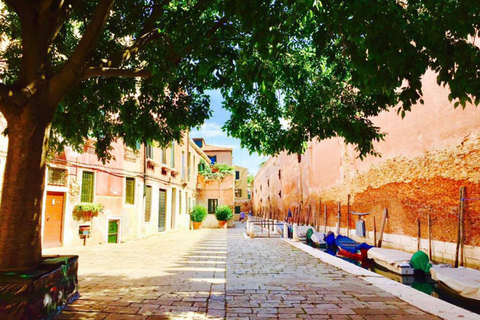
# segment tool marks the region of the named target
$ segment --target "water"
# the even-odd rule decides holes
[[[360,261],[343,257],[338,255],[336,249],[328,248],[326,249],[319,249],[325,252],[336,257],[386,277],[402,284],[410,286],[415,289],[429,295],[440,299],[478,314],[480,314],[480,302],[476,302],[470,301],[449,290],[436,282],[429,275],[419,276],[402,276],[377,266],[369,259],[366,261]]]

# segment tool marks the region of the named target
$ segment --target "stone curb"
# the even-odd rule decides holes
[[[474,313],[418,291],[413,288],[394,281],[373,272],[354,265],[348,262],[330,255],[319,250],[302,243],[282,238],[282,240],[295,247],[319,259],[324,262],[356,276],[416,307],[426,312],[448,320],[453,319],[476,320],[480,320],[480,316]]]

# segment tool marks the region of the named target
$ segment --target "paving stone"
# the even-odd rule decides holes
[[[207,229],[166,233],[139,240],[117,245],[92,245],[87,247],[47,249],[45,254],[76,254],[80,255],[79,276],[81,297],[58,315],[55,319],[139,319],[143,320],[178,319],[209,319],[213,320],[228,319],[311,319],[432,320],[438,318],[422,311],[355,276],[324,263],[278,239],[247,239],[242,236],[242,228],[227,229]]]

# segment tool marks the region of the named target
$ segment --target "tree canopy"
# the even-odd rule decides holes
[[[474,41],[479,34],[480,2],[467,0],[361,1],[304,0],[278,1],[215,1],[95,0],[73,1],[37,0],[33,1],[5,0],[0,26],[8,45],[1,58],[6,70],[0,77],[0,109],[8,120],[14,109],[19,109],[36,95],[47,94],[37,109],[55,109],[52,126],[51,144],[81,146],[87,137],[95,137],[98,156],[107,159],[110,142],[122,137],[128,145],[134,146],[136,141],[159,141],[162,145],[180,137],[181,131],[200,124],[209,116],[209,100],[205,90],[220,88],[225,98],[225,107],[233,113],[225,127],[232,136],[240,138],[244,147],[263,154],[275,154],[284,150],[297,153],[302,151],[304,141],[340,136],[357,147],[362,155],[373,152],[372,142],[382,138],[381,129],[373,126],[369,118],[390,107],[399,105],[402,114],[422,98],[421,77],[429,68],[438,73],[438,84],[447,85],[451,88],[450,98],[463,106],[468,102],[479,103],[480,83],[480,52]]]
[[[383,137],[381,130],[372,124],[371,117],[396,105],[402,115],[422,98],[422,76],[429,68],[436,72],[438,83],[449,86],[455,105],[478,104],[480,93],[480,53],[478,45],[480,18],[480,2],[476,0],[371,0],[282,0],[276,1],[254,0],[3,0],[0,15],[1,50],[0,55],[0,112],[6,117],[9,142],[2,194],[0,221],[0,270],[23,269],[36,265],[41,259],[41,217],[47,145],[57,148],[67,145],[80,148],[88,138],[94,138],[97,156],[108,161],[111,143],[119,138],[133,148],[137,142],[158,142],[164,146],[174,139],[178,141],[184,130],[201,124],[210,115],[207,89],[220,89],[225,99],[225,107],[233,113],[224,127],[249,150],[272,155],[282,151],[301,153],[307,140],[338,136],[355,145],[361,156],[374,152],[373,142]]]

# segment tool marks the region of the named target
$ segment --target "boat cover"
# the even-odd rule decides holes
[[[369,249],[373,247],[369,245],[364,242],[363,243],[359,243],[348,237],[340,235],[339,234],[335,240],[335,244],[344,250],[354,254],[359,250],[364,249]]]
[[[311,237],[312,242],[313,242],[320,245],[326,243],[324,239],[325,239],[325,234],[320,232],[314,232]]]
[[[463,297],[480,301],[480,271],[474,269],[461,267],[457,268],[442,268],[437,266],[433,266],[430,270],[431,275],[434,280],[441,282]]]
[[[297,233],[299,238],[306,238],[306,234],[309,229],[312,229],[314,233],[315,232],[316,232],[315,228],[311,226],[298,226]]]
[[[335,235],[332,233],[328,233],[326,237],[325,236],[325,240],[328,246],[333,246],[335,243]]]
[[[397,267],[401,264],[407,263],[408,265],[413,255],[405,252],[393,249],[375,248],[370,249],[367,253],[367,258],[372,259],[383,261],[396,267]]]
[[[427,274],[429,273],[432,266],[430,263],[429,258],[426,253],[422,251],[417,251],[412,257],[410,261],[410,265],[415,269],[417,270],[421,270],[425,273]]]

